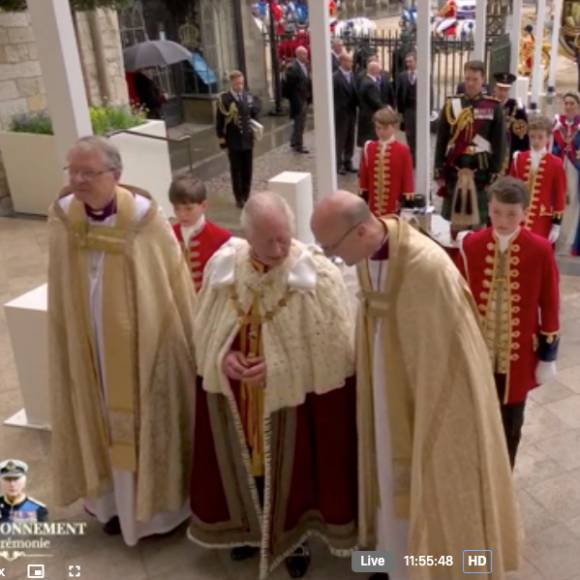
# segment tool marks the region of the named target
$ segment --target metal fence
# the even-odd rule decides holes
[[[471,37],[458,39],[444,38],[432,36],[431,62],[433,95],[432,109],[438,109],[443,106],[446,96],[454,94],[463,77],[463,68],[466,62],[473,58],[475,40]],[[364,36],[351,37],[347,36],[342,37],[346,50],[353,53],[355,72],[363,70],[369,56],[376,55],[383,68],[394,80],[404,69],[404,59],[406,54],[416,51],[415,41],[411,36],[390,30],[383,30]],[[509,34],[486,39],[485,62],[489,80],[497,72],[509,71],[510,45]],[[286,62],[292,57],[297,41],[286,34],[275,38],[278,57],[282,71]],[[275,89],[277,83],[272,78],[271,87],[274,100],[282,98]],[[270,52],[268,34],[264,34],[265,48]],[[301,43],[308,45],[308,37],[304,36]]]

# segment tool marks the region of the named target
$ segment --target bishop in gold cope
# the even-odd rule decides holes
[[[192,522],[188,533],[191,540],[209,548],[233,547],[232,558],[239,561],[260,553],[260,570],[262,579],[284,561],[292,579],[305,576],[311,556],[305,541],[311,535],[322,537],[335,555],[348,556],[356,548],[357,478],[353,321],[348,309],[348,297],[340,270],[328,258],[292,238],[294,217],[285,201],[274,193],[253,193],[242,212],[242,224],[247,241],[234,237],[211,258],[206,268],[194,330],[198,371],[191,493]]]
[[[442,248],[398,217],[379,219],[372,214],[364,200],[344,190],[327,197],[313,212],[311,228],[321,246],[350,265],[357,264],[360,292],[357,346],[357,401],[359,460],[359,527],[361,548],[395,552],[397,562],[391,580],[463,580],[462,553],[472,545],[493,551],[494,564],[490,579],[504,580],[506,571],[517,570],[518,554],[515,500],[492,373],[478,319],[478,313],[466,283]],[[404,556],[410,554],[453,557],[452,567],[406,567]]]
[[[52,408],[52,438],[53,472],[62,476],[55,479],[55,493],[58,505],[68,505],[84,497],[86,509],[104,523],[106,533],[122,533],[126,544],[133,546],[144,536],[167,533],[190,517],[187,504],[192,431],[191,414],[195,372],[193,356],[192,325],[195,296],[187,266],[171,227],[147,192],[118,185],[123,165],[118,151],[106,140],[93,136],[80,139],[68,153],[69,186],[51,206],[49,217],[49,380]]]

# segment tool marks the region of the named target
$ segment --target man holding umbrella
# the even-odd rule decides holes
[[[173,64],[185,61],[191,62],[192,53],[176,42],[164,40],[153,40],[136,44],[124,50],[124,62],[127,73],[127,81],[137,98],[140,104],[146,108],[148,119],[161,119],[162,106],[167,100],[167,96],[155,83],[147,73],[147,69],[159,67],[167,67]]]

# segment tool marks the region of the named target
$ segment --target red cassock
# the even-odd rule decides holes
[[[516,152],[510,171],[510,175],[527,183],[531,193],[530,210],[524,225],[526,229],[545,238],[549,236],[552,225],[561,223],[565,207],[566,187],[566,176],[562,160],[551,153],[545,153],[540,162],[536,172],[532,172],[532,158],[531,151]]]
[[[369,208],[378,217],[398,212],[398,204],[405,195],[411,195],[414,191],[414,184],[412,158],[409,148],[404,144],[394,140],[385,146],[378,141],[368,141],[363,148],[360,165],[359,187],[361,194],[368,198]]]
[[[182,248],[192,275],[194,285],[196,292],[200,290],[203,280],[203,272],[208,261],[219,248],[233,236],[230,232],[206,220],[203,228],[196,234],[191,236],[186,247],[181,230],[181,225],[177,224],[173,226],[174,232]]]
[[[559,340],[559,281],[558,272],[551,244],[545,239],[522,228],[509,244],[505,254],[505,271],[500,271],[501,256],[498,242],[491,227],[465,236],[461,244],[461,252],[456,263],[469,284],[480,312],[486,343],[499,345],[495,360],[504,359],[506,368],[496,372],[506,375],[506,390],[503,404],[523,403],[529,390],[538,386],[535,376],[536,367],[540,360],[550,362],[556,359]],[[499,300],[506,305],[505,311],[499,306],[492,306]]]

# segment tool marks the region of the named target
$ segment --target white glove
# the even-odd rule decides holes
[[[553,244],[557,241],[560,235],[561,230],[561,226],[559,225],[552,225],[551,230],[548,237],[549,242]]]
[[[535,372],[535,376],[537,383],[541,385],[549,381],[556,376],[557,372],[556,365],[556,361],[550,362],[539,361],[536,368]]]

